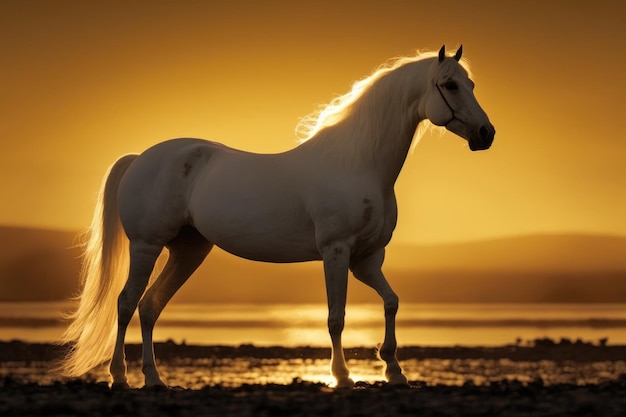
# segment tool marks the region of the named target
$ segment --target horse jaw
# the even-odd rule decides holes
[[[490,148],[493,142],[495,135],[495,127],[489,122],[481,126],[469,126],[457,119],[453,119],[444,126],[449,131],[467,140],[469,147],[471,151],[477,151],[486,150]]]

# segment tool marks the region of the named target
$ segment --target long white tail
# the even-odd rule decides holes
[[[86,232],[82,243],[83,251],[83,261],[81,273],[82,292],[77,296],[78,308],[68,317],[72,322],[61,337],[61,342],[70,344],[70,350],[59,369],[62,374],[68,376],[79,376],[111,358],[115,341],[117,313],[117,299],[127,279],[129,260],[128,240],[123,232],[118,213],[117,194],[119,184],[125,172],[138,155],[126,155],[117,160],[109,169],[103,180],[91,226]]]

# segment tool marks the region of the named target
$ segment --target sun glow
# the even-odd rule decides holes
[[[353,381],[358,382],[374,383],[385,380],[383,373],[383,364],[374,361],[352,360],[348,360],[348,366],[350,369],[350,376]],[[331,375],[330,368],[330,364],[328,360],[316,362],[311,364],[303,363],[298,371],[300,374],[299,380],[310,382],[324,384],[330,387],[336,387],[336,379]]]

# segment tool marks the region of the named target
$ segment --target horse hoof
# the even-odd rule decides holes
[[[395,387],[408,387],[408,381],[406,377],[404,375],[400,374],[394,374],[396,375],[389,376],[388,379],[388,384]]]
[[[337,380],[336,388],[353,388],[355,384],[353,380],[351,378],[347,377],[348,378],[342,378]]]
[[[121,382],[113,382],[111,385],[111,390],[126,390],[130,389],[130,385],[125,381]]]
[[[148,389],[157,390],[167,389],[169,387],[164,382],[159,379],[157,380],[148,382],[147,380],[144,387]]]

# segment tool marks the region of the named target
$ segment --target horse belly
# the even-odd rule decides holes
[[[250,213],[238,217],[231,212],[212,216],[208,212],[207,219],[195,227],[209,240],[224,250],[237,256],[253,260],[278,263],[289,262],[300,262],[321,259],[316,246],[313,231],[307,225],[299,223],[292,218],[284,217],[275,218],[266,216],[261,213]]]
[[[315,239],[315,230],[313,224],[306,214],[296,196],[290,194],[282,189],[267,186],[267,182],[251,180],[244,185],[231,182],[227,186],[219,185],[204,188],[204,192],[192,199],[191,210],[193,225],[210,241],[224,250],[237,256],[253,260],[279,263],[300,262],[320,259]]]

